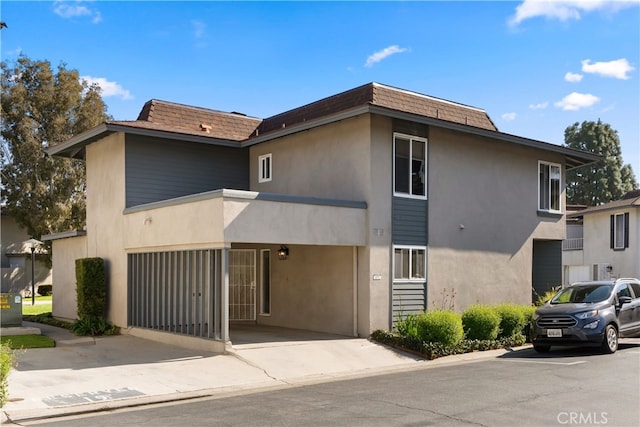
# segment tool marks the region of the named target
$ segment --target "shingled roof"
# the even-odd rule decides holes
[[[164,131],[201,136],[240,142],[246,140],[255,130],[262,120],[237,113],[229,113],[158,100],[149,100],[143,107],[136,121],[117,121],[109,123],[131,127]]]
[[[593,212],[597,212],[617,209],[624,208],[640,208],[640,189],[636,189],[628,192],[620,199],[604,204],[596,206],[591,207],[571,213],[570,217],[579,217],[585,214],[589,214]]]
[[[496,127],[484,110],[477,108],[372,82],[361,86],[285,112],[265,119],[258,128],[258,133],[261,134],[352,109],[365,105],[370,105],[436,119],[493,131],[497,131]]]
[[[578,167],[599,160],[600,156],[560,146],[500,132],[484,110],[466,105],[373,82],[270,117],[264,120],[238,113],[231,113],[157,100],[151,100],[145,103],[136,121],[110,121],[97,126],[62,143],[47,149],[47,154],[83,159],[85,146],[113,132],[127,132],[156,137],[168,137],[186,141],[234,146],[249,146],[325,124],[362,114],[376,114],[443,127],[458,131],[555,152],[565,156],[565,163],[568,168]]]

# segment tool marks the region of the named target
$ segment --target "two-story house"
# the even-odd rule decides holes
[[[540,289],[560,283],[562,277],[561,250],[565,232],[564,171],[598,160],[596,155],[499,132],[484,110],[376,83],[370,83],[265,119],[153,100],[145,104],[137,120],[108,122],[48,150],[49,154],[84,159],[87,169],[87,230],[52,235],[54,268],[54,316],[75,318],[73,259],[88,256],[104,257],[109,271],[109,320],[133,331],[205,338],[220,350],[233,336],[228,324],[239,321],[364,337],[377,328],[387,329],[403,314],[441,306],[443,289],[455,292],[456,310],[474,303],[531,303],[532,287]]]
[[[593,207],[586,207],[571,213],[567,212],[567,238],[564,244],[563,253],[564,285],[581,280],[603,280],[611,278],[633,277],[640,278],[640,190],[634,190],[629,192],[619,200]]]

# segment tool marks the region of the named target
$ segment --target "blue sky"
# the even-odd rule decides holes
[[[261,119],[373,81],[486,109],[500,131],[562,145],[565,128],[576,122],[601,119],[619,132],[625,164],[629,162],[640,180],[640,0],[626,2],[601,0],[465,2],[327,2],[39,1],[4,1],[0,4],[0,18],[8,24],[0,33],[1,60],[13,61],[21,54],[78,70],[81,76],[100,84],[111,115],[117,120],[134,120],[146,100],[159,99],[225,111],[238,111]]]

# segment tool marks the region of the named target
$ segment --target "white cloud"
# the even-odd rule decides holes
[[[206,34],[206,24],[203,22],[199,20],[192,20],[191,23],[193,30],[193,34],[196,39],[200,39],[204,37]]]
[[[565,81],[574,83],[582,81],[583,75],[577,73],[567,72],[564,77]]]
[[[566,96],[561,100],[554,104],[556,107],[566,111],[575,111],[592,106],[601,100],[598,97],[591,94],[585,94],[573,92]]]
[[[508,112],[510,113],[505,113],[501,115],[502,119],[506,121],[512,121],[516,119],[517,115],[515,112]]]
[[[88,6],[86,2],[81,1],[67,2],[69,1],[56,0],[54,3],[54,13],[63,18],[83,17],[84,16],[91,18],[92,23],[98,23],[102,21],[101,13],[97,10]]]
[[[89,85],[96,84],[101,88],[101,95],[104,97],[118,97],[124,100],[134,99],[129,90],[124,89],[121,85],[115,82],[109,81],[105,78],[101,77],[81,76],[80,79],[86,81]]]
[[[206,25],[203,21],[197,20],[191,20],[192,32],[193,36],[196,41],[195,47],[201,49],[207,47],[206,36],[207,36],[206,29]]]
[[[604,77],[612,77],[618,79],[626,80],[630,78],[627,74],[636,69],[630,65],[626,58],[621,58],[621,59],[605,62],[599,62],[591,63],[591,59],[588,59],[581,61],[582,65],[582,71],[586,73],[591,73],[600,75]]]
[[[530,103],[529,108],[533,110],[537,110],[546,109],[548,106],[548,101],[546,101],[541,103],[535,104],[531,104]]]
[[[515,26],[528,19],[539,17],[544,17],[550,19],[556,19],[561,21],[574,20],[580,20],[583,14],[595,11],[614,12],[629,7],[640,4],[640,0],[623,1],[615,0],[524,0],[521,4],[516,7],[515,13],[508,21],[510,26]]]
[[[379,62],[394,54],[407,52],[409,50],[406,48],[401,48],[397,45],[392,45],[370,55],[366,60],[365,67],[372,67],[374,64]]]

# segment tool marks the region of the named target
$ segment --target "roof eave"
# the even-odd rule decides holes
[[[152,129],[148,129],[111,123],[104,123],[87,131],[77,135],[65,142],[48,148],[45,151],[48,155],[66,157],[84,160],[85,156],[85,147],[89,144],[110,134],[120,132],[151,137],[176,139],[181,141],[202,143],[235,147],[239,147],[242,141],[237,141],[225,139],[193,135],[182,133],[178,131],[168,131]]]
[[[371,106],[370,112],[376,114],[385,115],[389,117],[412,121],[456,131],[499,140],[529,147],[555,152],[565,156],[565,164],[567,169],[571,169],[589,164],[599,160],[603,157],[601,156],[545,142],[500,132],[433,118],[377,106]]]
[[[317,127],[365,114],[370,112],[370,105],[365,104],[363,105],[319,118],[292,125],[278,130],[268,132],[262,135],[252,136],[242,142],[241,147],[250,146],[276,139],[296,133],[305,131]]]
[[[49,156],[58,156],[79,159],[84,159],[84,147],[90,143],[105,136],[109,131],[107,123],[103,123],[95,127],[79,134],[62,143],[46,148],[45,151]]]
[[[589,208],[569,214],[567,214],[567,218],[575,218],[584,216],[586,214],[605,212],[610,211],[614,211],[624,209],[634,209],[632,208],[640,209],[640,198],[635,199],[629,199],[629,203],[615,205],[611,205],[611,203],[606,204]]]
[[[343,120],[367,113],[375,114],[398,119],[407,120],[457,131],[517,144],[558,153],[564,155],[566,168],[571,169],[589,164],[600,160],[601,156],[549,143],[500,132],[447,121],[369,104],[365,104],[342,112],[288,127],[259,136],[251,137],[243,142],[241,146],[249,146],[286,136],[291,134],[308,130],[315,127]]]

